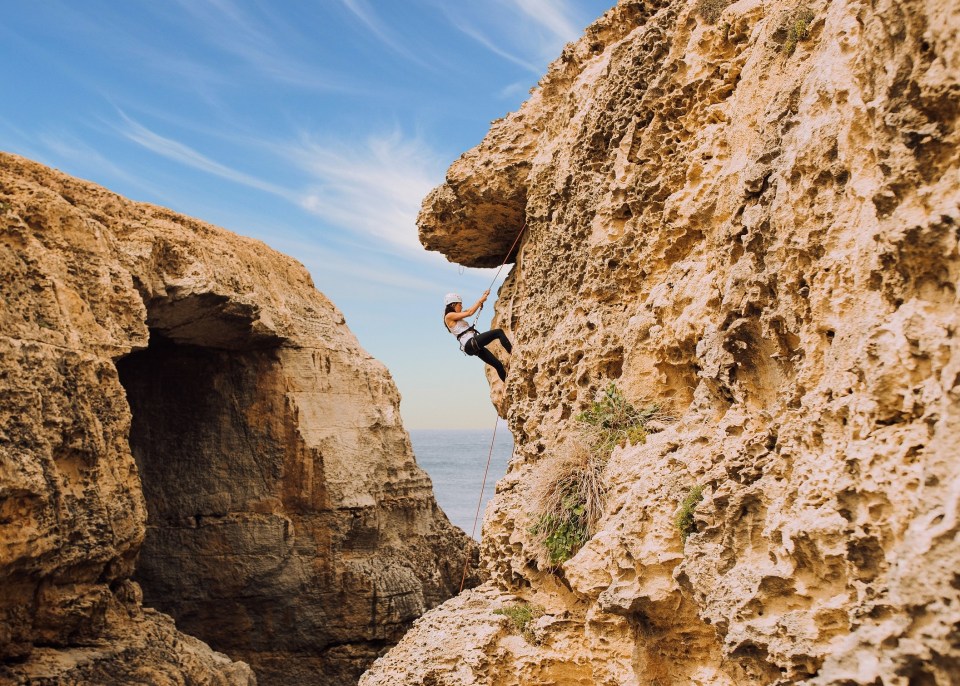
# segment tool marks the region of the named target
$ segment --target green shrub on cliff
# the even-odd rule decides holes
[[[558,565],[570,558],[580,549],[589,538],[589,531],[585,515],[586,511],[583,504],[570,502],[568,507],[559,515],[551,513],[542,514],[531,530],[533,534],[539,536],[549,555],[549,559],[552,565]]]
[[[733,0],[697,0],[695,7],[695,12],[709,24],[714,24],[720,16],[725,8],[730,5]]]
[[[537,643],[531,626],[532,622],[544,614],[544,607],[537,605],[531,605],[526,603],[504,607],[494,610],[494,614],[505,616],[509,619],[516,630],[530,643]]]
[[[779,34],[784,36],[781,49],[788,57],[794,53],[799,42],[807,39],[810,34],[810,26],[816,16],[808,9],[802,9],[786,16],[784,24],[780,27]]]
[[[675,523],[676,527],[680,533],[681,539],[684,544],[688,537],[694,530],[695,523],[693,517],[693,513],[699,503],[703,498],[703,490],[702,486],[695,486],[688,494],[682,502],[675,519]]]
[[[659,404],[652,404],[643,410],[639,410],[629,402],[615,384],[611,383],[605,390],[603,395],[575,418],[581,423],[580,431],[587,439],[601,460],[607,459],[615,447],[623,447],[628,444],[643,444],[650,430],[649,423],[662,414]]]

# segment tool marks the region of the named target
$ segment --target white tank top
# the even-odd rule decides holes
[[[458,320],[450,331],[454,336],[458,338],[461,348],[466,344],[466,342],[475,336],[475,331],[470,331],[461,337],[457,337],[472,328],[465,319]]]

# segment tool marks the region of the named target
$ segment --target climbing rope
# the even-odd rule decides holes
[[[475,536],[478,519],[483,500],[483,495],[490,465],[493,451],[497,428],[500,419],[498,414],[494,429],[485,469],[479,498],[472,530],[471,531],[471,539]],[[458,593],[463,591],[469,563],[469,555],[465,555],[465,560],[460,587]]]
[[[499,420],[500,418],[498,414],[494,427],[490,446],[479,497],[471,534],[471,538],[474,538],[481,508],[483,501],[483,495],[491,461]],[[520,239],[526,227],[526,222],[524,222],[513,243],[507,252],[490,285],[487,290],[491,290],[506,263]],[[463,591],[467,574],[470,556],[466,554],[459,592]],[[478,311],[471,326],[475,326],[479,316],[482,305]]]
[[[502,270],[520,239],[526,227],[526,222],[524,222],[513,243],[507,252],[490,285],[487,290],[491,290],[496,282]],[[483,306],[481,305],[480,309],[477,312],[471,325],[475,327],[480,315]]]

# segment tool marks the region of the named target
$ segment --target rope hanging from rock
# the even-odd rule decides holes
[[[471,533],[471,538],[474,538],[480,510],[482,504],[484,491],[492,456],[493,449],[496,435],[497,427],[500,418],[498,414],[494,428],[484,474],[479,498],[473,526]],[[465,554],[465,560],[460,587],[458,593],[463,591],[469,563],[469,554]]]
[[[491,283],[489,288],[486,290],[491,290],[493,286],[496,282],[502,270],[517,244],[524,231],[526,226],[526,222],[524,222],[513,243],[507,252]],[[477,312],[471,325],[475,327],[480,315],[480,311],[482,311],[482,304],[480,308]]]
[[[494,427],[481,487],[478,503],[471,533],[471,539],[475,536],[480,510],[483,500],[483,495],[491,461],[497,429],[500,418],[498,414]],[[525,229],[526,223],[524,222],[513,243],[507,252],[490,285],[488,290],[492,289],[502,270],[517,244]],[[465,560],[460,587],[458,593],[463,591],[469,564],[469,556],[465,554]],[[475,326],[479,317],[480,309],[478,311],[471,326]]]

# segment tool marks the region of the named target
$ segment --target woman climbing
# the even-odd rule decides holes
[[[471,308],[464,310],[460,296],[455,293],[446,294],[444,321],[446,327],[457,339],[463,352],[470,356],[476,356],[495,369],[502,382],[506,380],[506,372],[500,361],[490,352],[485,347],[495,340],[499,340],[501,344],[508,353],[512,353],[512,346],[502,329],[494,329],[481,334],[465,320],[481,309],[490,292],[486,290],[480,298]]]

